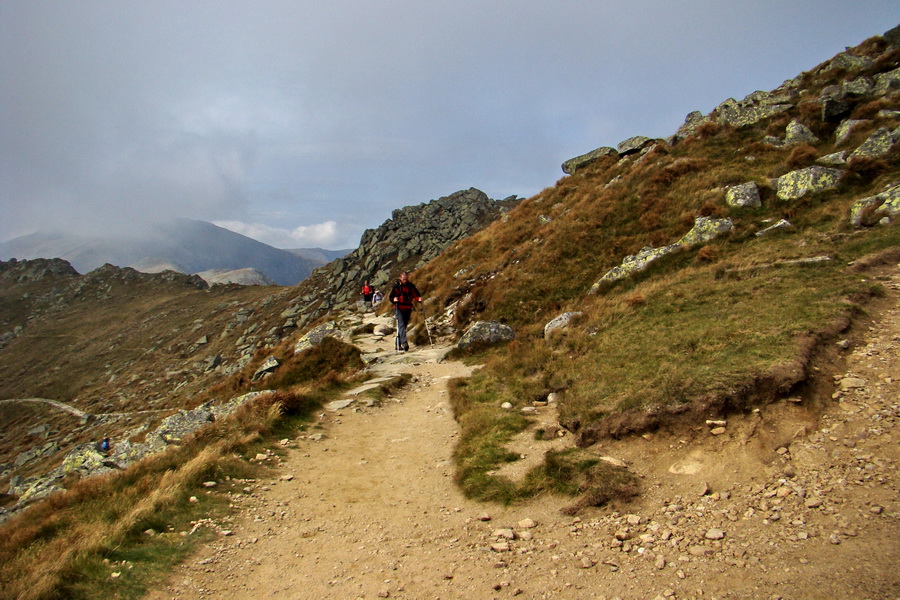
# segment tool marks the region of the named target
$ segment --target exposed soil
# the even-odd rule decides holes
[[[148,598],[404,598],[408,599],[555,598],[565,599],[696,598],[900,598],[900,505],[896,475],[900,405],[900,274],[893,266],[885,283],[888,293],[836,363],[818,366],[819,379],[802,398],[785,399],[745,415],[730,416],[726,425],[698,423],[693,428],[601,442],[591,448],[600,455],[622,460],[642,479],[642,494],[630,504],[589,509],[576,518],[559,513],[572,498],[544,497],[518,507],[486,505],[465,499],[453,484],[451,454],[459,433],[447,401],[446,382],[471,371],[461,363],[439,360],[444,350],[427,348],[404,354],[383,353],[372,375],[402,371],[415,375],[415,382],[381,407],[361,403],[321,416],[324,438],[307,433],[291,443],[284,459],[268,459],[274,466],[272,480],[242,482],[246,487],[233,493],[234,522],[218,524],[229,531],[181,566]],[[572,443],[571,436],[544,442],[528,431],[512,445],[524,457],[502,473],[517,478],[548,449]],[[553,422],[553,405],[540,408],[535,428]],[[370,352],[377,344],[371,336],[362,342]]]

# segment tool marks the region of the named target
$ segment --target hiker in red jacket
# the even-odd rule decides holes
[[[421,294],[414,284],[408,280],[408,273],[404,271],[400,274],[399,279],[394,285],[389,297],[391,302],[395,305],[396,309],[397,329],[396,350],[408,351],[409,347],[407,337],[407,326],[411,316],[414,302],[421,302]]]
[[[362,298],[364,305],[365,310],[370,310],[372,307],[372,303],[374,291],[374,288],[370,286],[368,280],[365,280],[361,292]]]

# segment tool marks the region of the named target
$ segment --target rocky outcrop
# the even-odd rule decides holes
[[[586,154],[572,158],[564,162],[561,168],[567,174],[573,174],[578,168],[583,168],[606,156],[618,156],[616,149],[609,147],[600,147]]]
[[[378,228],[364,231],[357,249],[317,270],[301,286],[301,292],[292,305],[294,322],[300,327],[326,315],[331,310],[352,309],[359,298],[359,291],[364,281],[368,280],[372,286],[387,294],[394,278],[403,270],[413,271],[435,257],[452,244],[473,234],[518,204],[521,200],[513,195],[501,201],[493,200],[479,190],[471,188],[429,202],[394,210],[391,217]]]
[[[513,329],[506,325],[495,321],[478,321],[472,325],[464,334],[457,344],[457,348],[464,350],[470,348],[485,345],[491,345],[511,340],[515,338],[515,333]]]

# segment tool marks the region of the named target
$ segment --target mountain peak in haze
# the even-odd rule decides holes
[[[68,261],[81,273],[86,273],[108,263],[120,266],[132,266],[140,270],[157,271],[165,268],[194,273],[216,269],[232,270],[250,268],[258,270],[280,285],[296,285],[324,262],[305,257],[291,251],[279,249],[204,221],[179,218],[148,226],[146,233],[125,237],[116,233],[105,236],[90,236],[52,232],[38,232],[0,243],[0,259],[62,258]]]

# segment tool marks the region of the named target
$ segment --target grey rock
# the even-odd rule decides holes
[[[788,221],[783,218],[774,224],[756,233],[756,237],[762,237],[766,235],[780,231],[791,230],[795,227]]]
[[[570,159],[564,162],[561,167],[566,174],[573,174],[578,168],[583,168],[606,156],[615,156],[618,154],[615,148],[607,147],[600,147],[590,152]]]
[[[567,312],[558,316],[546,324],[544,328],[544,338],[548,337],[555,330],[567,328],[576,320],[584,315],[584,313],[580,311],[575,311],[573,312]]]
[[[757,184],[752,182],[742,184],[733,186],[727,189],[725,198],[727,205],[737,207],[760,207],[761,203],[759,191]]]
[[[875,225],[885,218],[893,219],[900,211],[900,185],[896,185],[877,195],[857,200],[851,208],[850,222],[854,227],[869,226]]]
[[[786,128],[785,143],[788,144],[798,144],[802,143],[809,144],[815,144],[820,140],[814,135],[810,129],[798,121],[793,119]]]
[[[779,199],[786,200],[797,199],[807,195],[816,193],[835,188],[838,184],[842,171],[819,166],[814,166],[794,171],[780,177],[776,181],[777,195]]]
[[[457,344],[458,349],[465,349],[477,345],[490,345],[511,340],[515,338],[515,333],[513,329],[506,325],[495,321],[478,321],[471,326],[462,337]]]
[[[654,142],[654,139],[644,136],[634,136],[625,140],[624,140],[617,145],[617,150],[619,154],[623,156],[638,152],[646,146]]]
[[[891,151],[898,138],[898,131],[884,127],[877,130],[861,145],[855,150],[851,154],[849,158],[860,157],[877,158],[885,155]]]
[[[872,93],[876,96],[885,96],[894,91],[900,88],[900,67],[891,71],[878,74],[875,78],[875,84]]]
[[[256,371],[252,377],[253,382],[257,380],[264,375],[274,371],[282,364],[273,356],[269,356]]]
[[[869,123],[868,120],[849,119],[840,123],[835,133],[835,141],[836,145],[840,145],[844,143],[852,131],[855,127]]]
[[[825,166],[843,166],[847,164],[847,158],[849,153],[846,149],[841,151],[823,156],[816,160],[816,163]]]

